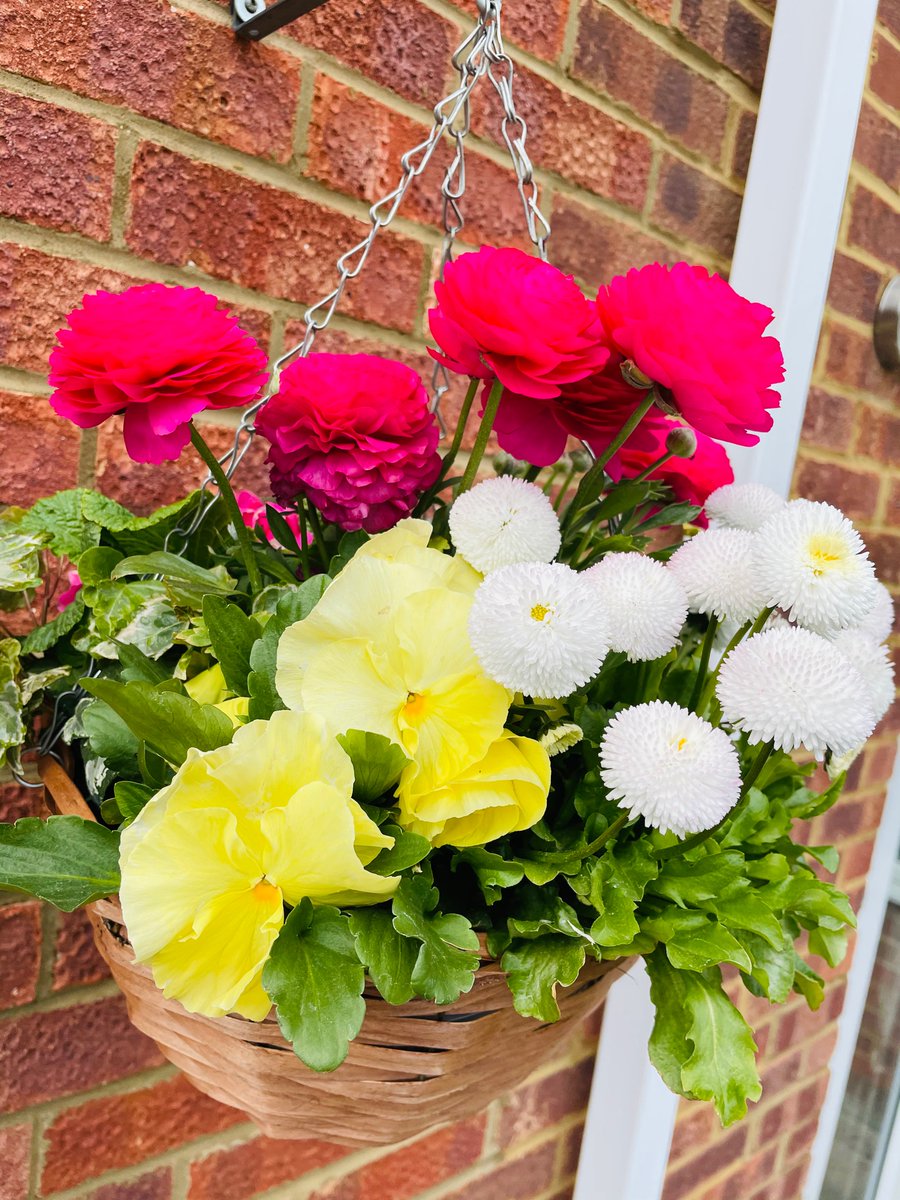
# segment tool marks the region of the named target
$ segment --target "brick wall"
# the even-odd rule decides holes
[[[368,203],[394,185],[400,152],[422,139],[431,106],[450,84],[449,55],[475,11],[471,0],[334,0],[261,45],[238,45],[218,0],[59,0],[43,6],[0,0],[0,411],[6,452],[0,459],[0,501],[25,504],[53,488],[90,483],[144,511],[183,492],[198,474],[190,461],[152,469],[129,462],[115,428],[82,434],[53,417],[44,400],[46,359],[56,328],[84,291],[150,280],[198,284],[220,295],[275,353],[298,341],[304,307],[332,287],[334,258],[362,235]],[[279,1200],[565,1200],[571,1193],[597,1028],[586,1031],[567,1057],[477,1119],[395,1151],[354,1155],[316,1142],[274,1143],[260,1137],[235,1114],[194,1093],[125,1020],[124,1008],[91,948],[82,917],[62,917],[31,903],[9,902],[0,913],[0,1200],[185,1200]],[[687,258],[726,270],[732,252],[774,5],[767,0],[506,0],[506,37],[519,67],[516,92],[554,232],[551,256],[590,287],[633,262]],[[885,0],[884,28],[861,134],[853,210],[843,236],[801,471],[804,488],[825,495],[840,482],[873,530],[881,570],[900,586],[887,509],[890,397],[865,341],[890,221],[890,170],[897,162],[896,79],[890,61],[900,46],[900,5]],[[837,987],[825,1015],[810,1019],[794,1009],[767,1025],[767,1102],[749,1124],[722,1135],[704,1110],[685,1106],[666,1198],[712,1196],[743,1151],[765,1197],[765,1173],[802,1159],[842,993]],[[322,347],[381,350],[427,370],[422,319],[439,243],[438,162],[412,191],[394,230],[382,237]],[[491,103],[475,103],[466,237],[521,244],[523,230]],[[882,740],[856,772],[860,791],[831,819],[848,842],[845,876],[860,888],[889,754]],[[11,792],[0,817],[23,815],[38,803],[32,794]],[[260,456],[250,455],[242,482],[264,489]],[[208,438],[223,447],[231,431],[213,424]]]

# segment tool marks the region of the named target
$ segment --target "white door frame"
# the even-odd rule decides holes
[[[771,306],[777,315],[773,332],[781,339],[787,373],[775,426],[758,447],[740,448],[731,454],[737,480],[764,482],[785,496],[790,488],[841,217],[877,11],[877,0],[779,0],[730,280],[739,292]],[[678,1103],[660,1082],[647,1057],[646,1042],[652,1020],[647,981],[635,973],[615,983],[607,999],[576,1184],[574,1200],[658,1200],[662,1191]]]

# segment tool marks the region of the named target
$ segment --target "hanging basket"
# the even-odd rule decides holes
[[[200,1091],[247,1114],[266,1135],[275,1138],[316,1138],[355,1147],[395,1144],[436,1126],[471,1116],[520,1083],[540,1065],[550,1060],[589,1014],[600,1008],[612,983],[628,964],[589,962],[574,985],[559,992],[560,1020],[549,1025],[517,1015],[501,967],[484,952],[472,991],[444,1007],[419,999],[393,1007],[367,983],[365,1021],[343,1064],[333,1073],[319,1074],[304,1066],[282,1035],[273,1014],[258,1024],[236,1016],[210,1018],[191,1013],[158,990],[148,969],[135,961],[117,900],[101,900],[87,907],[97,947],[125,996],[130,1019]],[[95,820],[76,785],[56,760],[44,759],[39,769],[53,810]]]

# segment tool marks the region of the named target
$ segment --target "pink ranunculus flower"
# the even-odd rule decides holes
[[[82,581],[77,570],[71,569],[67,572],[67,576],[69,587],[59,594],[56,601],[57,608],[60,612],[69,606],[75,599],[82,587]]]
[[[642,373],[663,389],[663,394],[693,428],[712,437],[738,444],[755,444],[772,425],[770,410],[781,404],[774,385],[784,380],[783,356],[777,339],[763,334],[774,316],[769,308],[740,297],[725,280],[701,267],[682,262],[669,267],[654,263],[617,277],[599,290],[596,303],[608,347],[632,361]]]
[[[512,395],[546,400],[558,396],[562,385],[582,379],[599,370],[611,356],[602,341],[602,329],[594,306],[586,299],[572,277],[520,249],[483,247],[476,252],[464,253],[446,267],[443,281],[434,284],[438,306],[428,311],[430,330],[439,348],[431,354],[451,371],[488,380],[498,379]]]
[[[364,354],[340,355],[321,353],[298,359],[281,374],[279,390],[258,413],[255,427],[271,444],[268,459],[273,492],[281,501],[290,502],[300,493],[308,497],[324,516],[346,530],[383,531],[410,513],[421,493],[434,482],[440,469],[438,424],[429,407],[429,398],[416,371],[399,362]]]
[[[280,545],[272,533],[266,511],[267,505],[282,514],[289,528],[299,543],[301,534],[298,514],[273,501],[268,502],[249,490],[243,490],[236,493],[235,498],[245,525],[251,529],[259,529],[270,543],[274,546]]]
[[[217,298],[196,288],[147,284],[114,294],[103,291],[84,296],[81,307],[68,314],[68,328],[58,331],[58,344],[50,356],[51,405],[57,413],[83,428],[94,428],[115,413],[124,413],[124,437],[127,452],[134,461],[158,463],[177,458],[189,440],[191,418],[202,410],[249,406],[260,394],[266,379],[266,354],[229,314],[219,308]]]

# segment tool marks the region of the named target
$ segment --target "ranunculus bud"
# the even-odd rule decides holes
[[[571,465],[576,471],[582,473],[588,471],[595,460],[591,454],[585,449],[576,449],[570,452],[569,457]]]
[[[684,458],[692,458],[697,451],[698,441],[696,434],[691,428],[683,426],[674,426],[666,436],[666,450],[674,456]]]
[[[620,364],[620,369],[623,379],[631,386],[637,389],[645,391],[653,386],[653,380],[637,367],[633,361],[627,359]]]
[[[499,476],[523,476],[528,468],[528,464],[522,460],[518,459],[504,451],[500,450],[493,456],[492,464],[495,474]]]

